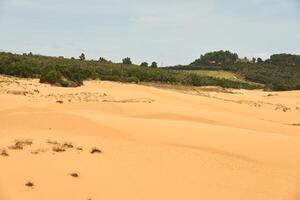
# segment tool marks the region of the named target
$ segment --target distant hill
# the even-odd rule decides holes
[[[264,61],[260,58],[252,58],[251,60],[247,58],[239,58],[236,53],[232,53],[228,51],[214,51],[201,56],[189,65],[184,66],[180,65],[181,66],[168,67],[169,70],[219,70],[232,72],[246,80],[262,84],[265,84],[265,89],[273,90],[277,91],[288,90],[300,90],[300,55],[284,54],[277,54],[273,55],[268,59]]]

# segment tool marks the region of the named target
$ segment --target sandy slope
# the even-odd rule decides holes
[[[220,199],[237,200],[295,200],[300,198],[300,92],[267,93],[259,91],[233,91],[225,93],[199,91],[195,94],[186,94],[181,91],[167,90],[137,85],[95,81],[87,82],[81,88],[59,88],[39,84],[37,80],[29,80],[0,77],[0,160],[0,200],[51,200],[55,199],[72,200],[128,199],[133,200],[148,199],[197,200],[201,199],[212,200]],[[90,154],[93,147],[97,148],[103,152]],[[33,188],[24,185],[29,181],[34,182]],[[77,173],[79,177],[72,177],[69,173]],[[66,150],[61,153],[56,150]]]

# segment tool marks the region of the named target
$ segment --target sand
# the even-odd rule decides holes
[[[176,200],[197,200],[201,199],[210,200],[222,199],[227,200],[300,200],[300,91],[272,92],[237,90],[221,90],[213,88],[171,89],[103,81],[88,81],[80,88],[61,88],[39,83],[36,79],[20,79],[1,76],[0,84],[0,200],[102,200],[128,199],[135,200],[171,199]]]

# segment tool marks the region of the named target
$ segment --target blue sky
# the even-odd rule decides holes
[[[187,64],[206,52],[221,49],[237,52],[240,56],[259,57],[267,58],[270,54],[284,52],[300,54],[300,0],[184,0],[92,0],[0,0],[0,51],[25,52],[57,56],[62,55],[66,57],[77,57],[83,51],[88,59],[97,59],[101,56],[114,61],[119,61],[124,57],[130,56],[135,63],[157,61],[160,65]]]

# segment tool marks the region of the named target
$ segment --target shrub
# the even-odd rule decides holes
[[[149,64],[146,62],[142,62],[140,66],[143,67],[148,67]]]
[[[122,61],[123,64],[127,65],[131,65],[132,63],[131,59],[128,57],[126,59],[125,57]]]
[[[54,69],[53,69],[49,71],[45,71],[41,74],[40,81],[42,83],[57,84],[62,82],[61,77],[60,79],[61,75]]]

